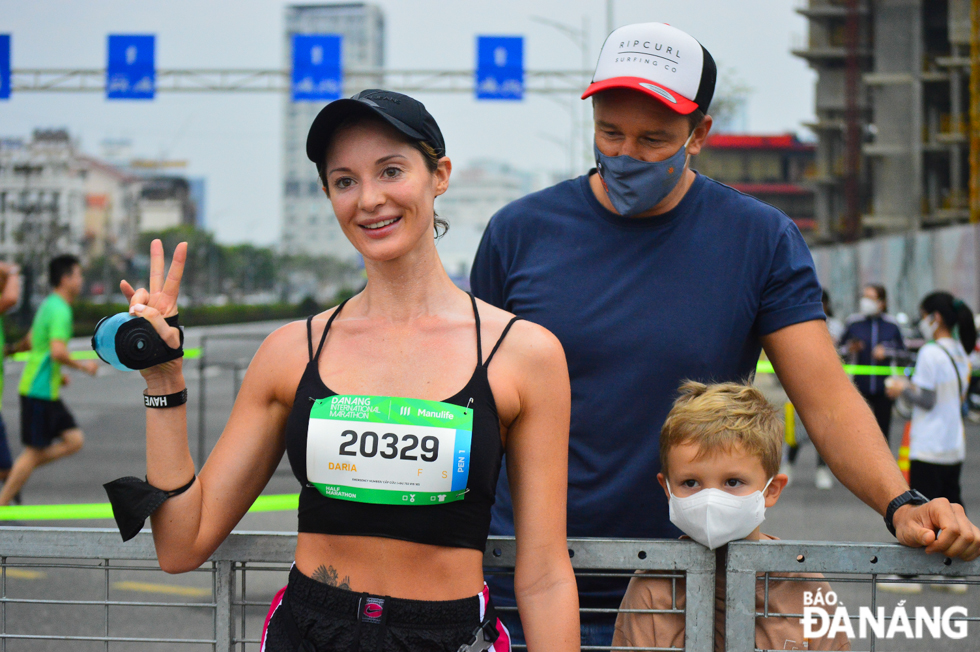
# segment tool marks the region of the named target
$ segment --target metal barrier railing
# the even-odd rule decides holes
[[[757,618],[808,618],[807,612],[779,612],[769,607],[770,584],[774,580],[804,582],[813,578],[785,578],[781,574],[819,573],[836,588],[832,601],[828,598],[811,605],[811,629],[852,629],[851,651],[875,652],[879,639],[907,639],[897,649],[905,650],[918,639],[923,650],[949,649],[960,650],[977,650],[975,631],[971,643],[967,637],[968,623],[980,621],[978,614],[968,615],[968,608],[959,603],[968,600],[975,606],[979,603],[976,593],[966,599],[970,586],[975,592],[980,584],[980,560],[966,562],[895,544],[793,541],[783,540],[760,543],[740,541],[729,544],[725,572],[726,585],[725,626],[727,652],[754,652]],[[926,607],[914,604],[924,585],[942,589],[957,589],[943,605]],[[903,593],[890,613],[884,605],[882,592],[899,588]],[[867,589],[867,606],[862,605],[863,589]],[[762,608],[758,609],[757,591],[762,593]],[[938,596],[931,593],[927,602],[934,603]],[[920,615],[928,616],[924,627]],[[954,623],[964,623],[961,631]],[[955,639],[966,639],[956,646]]]
[[[201,569],[157,583],[146,581],[161,577],[150,532],[144,532],[125,544],[114,529],[4,527],[0,529],[0,652],[8,650],[8,642],[32,640],[60,651],[69,640],[75,649],[135,650],[206,649],[224,652],[257,650],[261,628],[273,594],[284,584],[295,549],[295,535],[287,533],[233,532]],[[769,607],[769,587],[784,573],[824,573],[853,608],[859,603],[855,589],[870,586],[872,613],[883,604],[877,592],[890,583],[915,581],[931,584],[980,585],[980,561],[967,563],[892,544],[771,541],[763,543],[737,542],[730,544],[723,578],[726,586],[725,648],[734,652],[755,651],[757,618],[806,618],[806,613],[780,613]],[[683,615],[685,627],[684,647],[631,648],[709,652],[715,646],[716,554],[691,541],[651,540],[569,539],[569,552],[577,577],[630,577],[635,570],[665,571],[656,577],[672,579],[673,597],[670,609],[635,609],[630,613]],[[512,573],[516,557],[514,539],[492,537],[484,557],[486,574]],[[980,616],[957,612],[949,616],[942,633],[962,622],[963,631]],[[677,580],[685,580],[686,605],[677,607]],[[877,638],[873,631],[867,642],[874,652]],[[612,609],[583,609],[583,613],[617,611]],[[864,614],[852,613],[846,617],[856,623]],[[930,577],[882,577],[902,574]]]
[[[224,360],[220,361],[212,359],[209,355],[208,342],[223,341],[230,341],[238,343],[244,340],[251,340],[259,343],[267,337],[268,333],[238,332],[231,333],[211,333],[202,335],[199,344],[200,352],[197,363],[198,393],[197,454],[195,458],[195,462],[198,469],[203,465],[209,451],[207,447],[207,367],[214,367],[232,370],[232,402],[234,402],[240,388],[242,370],[247,369],[251,358],[237,358],[230,361]]]

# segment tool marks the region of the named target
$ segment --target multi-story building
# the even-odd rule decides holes
[[[321,188],[314,165],[306,158],[305,145],[308,129],[324,103],[318,102],[295,102],[287,95],[284,100],[282,211],[282,248],[287,253],[327,254],[350,259],[355,253],[339,227]],[[367,3],[347,3],[330,5],[287,5],[285,12],[285,65],[290,70],[292,63],[292,38],[294,34],[338,34],[342,36],[341,63],[343,68],[380,69],[384,66],[384,17],[380,9]],[[380,75],[374,84],[369,78],[366,85],[354,86],[345,79],[342,96],[348,97],[367,87],[382,87]]]
[[[131,256],[137,243],[138,225],[136,221],[136,209],[140,188],[140,178],[120,168],[99,159],[79,154],[74,160],[84,181],[85,197],[85,209],[83,239],[83,250],[90,256],[112,255]]]
[[[724,133],[710,135],[700,153],[692,163],[693,167],[705,175],[777,207],[793,219],[805,234],[812,234],[816,228],[814,187],[806,181],[814,172],[816,145],[802,142],[793,134],[771,135],[745,135]]]
[[[516,170],[505,163],[487,160],[475,162],[466,168],[453,171],[448,192],[437,198],[435,206],[437,214],[450,224],[449,231],[436,242],[440,257],[446,270],[456,282],[467,287],[470,268],[484,231],[491,217],[505,205],[535,190],[535,180],[532,174]]]
[[[151,176],[143,179],[137,201],[137,223],[139,232],[160,231],[181,226],[196,226],[196,206],[192,199],[190,182],[182,177],[170,176]]]
[[[86,208],[84,180],[75,159],[76,146],[65,129],[35,130],[30,141],[11,138],[0,140],[0,258],[18,262],[24,269],[28,285],[43,289],[45,265],[52,256],[65,252],[80,252]]]
[[[860,133],[858,181],[860,228],[854,235],[897,231],[951,223],[968,218],[968,162],[967,121],[969,113],[969,0],[810,0],[799,12],[809,20],[809,40],[793,53],[806,59],[819,75],[816,88],[816,122],[810,126],[817,135],[816,215],[819,236],[832,241],[841,235],[840,223],[845,211],[846,132],[848,99],[854,110],[854,133]],[[861,77],[848,94],[847,81],[848,66],[857,67]],[[857,37],[848,39],[848,19]]]

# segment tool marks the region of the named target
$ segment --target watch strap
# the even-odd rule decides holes
[[[893,516],[898,509],[907,504],[920,505],[928,503],[929,499],[915,489],[910,489],[894,499],[888,504],[884,518],[885,523],[887,528],[892,535],[897,537],[896,530],[893,523]]]

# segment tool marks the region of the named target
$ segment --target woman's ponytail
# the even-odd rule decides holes
[[[973,313],[970,309],[962,300],[954,298],[952,294],[945,292],[934,292],[925,297],[920,305],[922,311],[928,314],[938,313],[944,324],[953,334],[958,336],[964,348],[968,353],[974,350],[977,342],[977,332]]]
[[[977,332],[973,313],[969,307],[960,299],[954,299],[953,304],[956,316],[956,326],[959,336],[961,342],[968,353],[974,350],[977,342]]]

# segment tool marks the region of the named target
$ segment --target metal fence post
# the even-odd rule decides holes
[[[714,644],[715,589],[717,572],[724,572],[724,568],[712,570],[689,570],[686,574],[685,636],[684,643],[686,652],[712,652]]]
[[[726,573],[726,605],[725,628],[725,644],[727,652],[754,652],[755,648],[756,580],[756,572],[752,570],[735,570],[731,568],[731,564],[726,564],[726,569],[718,571]]]
[[[199,470],[203,467],[205,455],[206,417],[206,380],[205,373],[207,336],[205,334],[201,339],[200,346],[200,354],[198,368],[198,372],[199,384],[198,388],[199,396],[198,404],[199,408],[198,417],[198,426],[197,469]]]
[[[235,588],[234,569],[234,561],[215,561],[216,570],[215,591],[216,610],[215,615],[215,639],[216,643],[215,650],[219,652],[233,652],[234,630],[234,621],[232,615]]]

